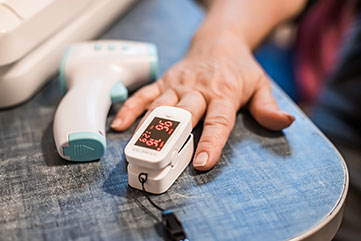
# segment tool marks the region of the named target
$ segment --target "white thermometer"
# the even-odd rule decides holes
[[[142,185],[139,180],[139,176],[142,172],[147,174],[147,180],[144,185],[147,192],[158,194],[162,193],[168,190],[169,188],[188,165],[192,157],[194,147],[193,146],[192,124],[190,112],[179,108],[167,106],[162,106],[155,108],[136,132],[127,145],[125,149],[125,154],[126,158],[129,163],[128,168],[128,184],[132,187],[142,190]]]
[[[64,55],[60,69],[60,82],[63,90],[69,89],[57,108],[54,120],[54,137],[58,153],[63,158],[72,161],[90,161],[99,159],[103,154],[106,148],[105,129],[106,118],[110,107],[112,103],[118,102],[126,99],[128,94],[128,90],[133,90],[155,78],[157,66],[157,51],[153,44],[140,42],[108,40],[100,40],[73,44]]]

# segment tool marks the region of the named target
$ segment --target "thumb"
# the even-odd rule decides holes
[[[295,117],[284,111],[280,110],[273,96],[272,97],[271,86],[270,82],[265,75],[264,77],[264,81],[260,81],[261,85],[254,94],[250,102],[249,110],[258,123],[264,127],[270,130],[278,131],[288,127],[295,121]]]

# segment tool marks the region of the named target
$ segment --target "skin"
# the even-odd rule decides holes
[[[171,68],[156,82],[140,89],[126,101],[117,114],[111,126],[116,131],[123,131],[130,127],[141,114],[147,111],[140,124],[140,125],[152,110],[161,105],[166,105],[179,107],[191,112],[193,128],[204,117],[204,128],[198,144],[193,162],[194,168],[201,171],[206,171],[212,168],[217,162],[235,123],[236,113],[242,107],[246,107],[258,123],[269,130],[279,131],[290,126],[295,119],[292,115],[280,110],[271,92],[271,83],[263,70],[254,58],[252,52],[274,27],[280,23],[296,15],[304,6],[306,0],[275,0],[271,1],[257,0],[214,0],[211,5],[205,20],[193,37],[190,47],[185,57]]]

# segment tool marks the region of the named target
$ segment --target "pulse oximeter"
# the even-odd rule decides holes
[[[192,157],[194,148],[193,146],[192,123],[192,118],[191,113],[183,109],[169,106],[160,106],[153,110],[133,136],[125,148],[125,154],[126,158],[129,163],[128,168],[128,182],[131,187],[142,190],[142,184],[139,180],[139,176],[143,173],[147,174],[147,180],[144,184],[146,191],[152,193],[159,194],[168,190],[169,188],[188,165]]]

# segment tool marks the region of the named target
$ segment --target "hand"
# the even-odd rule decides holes
[[[271,130],[282,130],[290,125],[296,119],[289,114],[280,110],[271,92],[271,85],[269,80],[262,69],[255,60],[250,50],[244,46],[234,51],[225,47],[218,49],[212,43],[208,46],[203,44],[199,47],[194,43],[184,59],[168,70],[166,74],[156,82],[140,89],[126,101],[117,114],[111,126],[115,131],[121,131],[129,128],[139,115],[148,110],[141,123],[153,109],[161,105],[175,106],[189,111],[192,115],[192,122],[193,128],[204,115],[204,128],[196,150],[193,165],[195,169],[203,171],[211,169],[216,163],[234,125],[237,112],[239,108],[247,105],[251,114],[259,124]],[[236,46],[243,46],[238,41]]]

